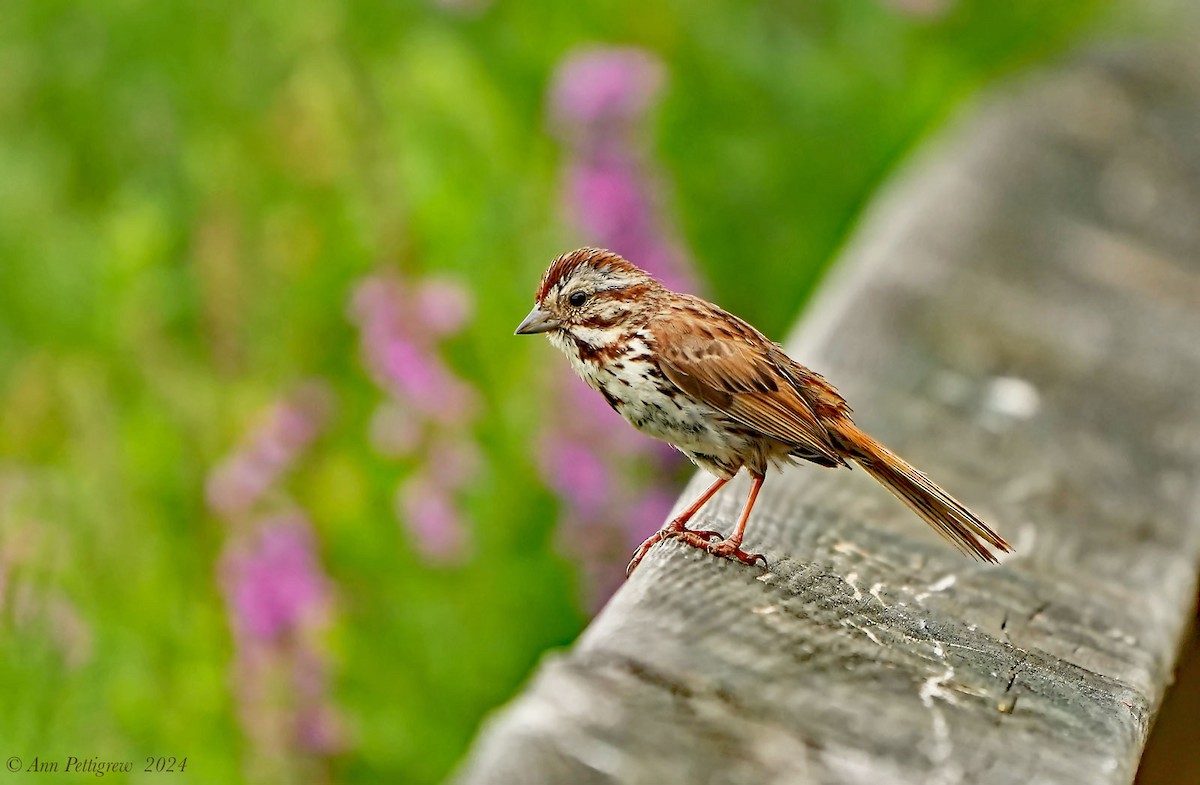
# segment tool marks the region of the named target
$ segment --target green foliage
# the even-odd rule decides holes
[[[544,91],[555,65],[572,47],[591,42],[640,44],[664,58],[671,81],[652,136],[681,233],[720,301],[779,336],[883,177],[962,99],[995,75],[1060,51],[1103,4],[1100,0],[968,2],[939,19],[912,18],[873,0],[805,2],[498,2],[479,15],[460,15],[423,2],[203,2],[8,0],[0,33],[0,469],[0,737],[5,755],[90,755],[137,761],[150,754],[187,755],[193,782],[239,782],[245,750],[229,680],[232,644],[214,566],[226,532],[203,506],[204,475],[276,394],[300,378],[330,379],[340,400],[335,425],[286,483],[321,532],[324,563],[338,587],[338,617],[330,640],[352,745],[333,770],[339,782],[437,782],[459,756],[484,712],[512,694],[544,649],[569,642],[584,623],[574,571],[553,546],[555,505],[536,477],[531,452],[547,349],[510,337],[546,261],[580,242],[563,223],[558,198],[559,151],[545,129]],[[475,555],[461,568],[424,565],[395,519],[392,495],[404,465],[375,455],[364,436],[378,394],[361,367],[345,303],[354,280],[385,262],[413,272],[454,272],[469,280],[477,298],[473,327],[450,346],[450,360],[487,398],[476,436],[488,459],[469,497]],[[34,586],[33,615],[20,611],[11,587]]]

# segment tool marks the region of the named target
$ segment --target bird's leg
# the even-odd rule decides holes
[[[690,505],[653,535],[645,540],[635,553],[627,568],[627,575],[631,574],[652,546],[667,537],[685,535],[690,535],[686,538],[692,545],[691,536],[695,537],[701,547],[705,547],[710,539],[722,539],[718,532],[687,530],[686,525],[715,493],[730,480],[723,478],[718,478]]]
[[[753,474],[751,488],[744,508],[733,534],[726,539],[719,542],[709,543],[706,547],[709,552],[715,555],[736,559],[746,564],[753,565],[760,559],[766,565],[766,558],[761,554],[751,554],[740,549],[741,544],[748,519],[764,480],[764,474]]]
[[[669,522],[660,530],[660,534],[668,536],[688,531],[707,538],[722,539],[720,533],[712,531],[687,530],[686,525],[699,511],[729,480],[722,478],[718,478],[690,505],[677,516]]]

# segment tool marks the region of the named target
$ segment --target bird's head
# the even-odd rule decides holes
[[[546,270],[536,291],[534,308],[516,329],[516,334],[549,333],[553,331],[566,332],[595,346],[609,343],[613,332],[641,323],[652,313],[657,299],[667,291],[652,276],[615,253],[603,249],[582,248],[557,257]]]

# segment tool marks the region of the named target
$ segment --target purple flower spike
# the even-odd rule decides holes
[[[550,99],[551,114],[555,122],[570,126],[586,126],[627,124],[641,116],[658,94],[664,81],[664,69],[659,59],[645,50],[632,47],[596,47],[575,52],[567,57],[560,66],[554,79]]]
[[[339,738],[334,733],[338,715],[328,696],[323,657],[315,648],[315,637],[330,621],[332,586],[320,563],[316,536],[306,518],[297,511],[254,520],[238,519],[244,525],[230,531],[217,571],[237,649],[233,672],[238,713],[255,758],[263,770],[279,773],[300,752],[324,756],[336,751]],[[326,384],[313,382],[305,384],[273,406],[265,419],[230,456],[210,473],[206,489],[209,506],[227,518],[253,509],[325,426],[333,396]],[[298,695],[277,689],[274,680],[296,671],[306,662],[311,664],[308,692]]]
[[[415,299],[415,311],[419,324],[434,335],[441,336],[454,334],[461,330],[471,315],[472,305],[470,294],[466,288],[459,282],[449,278],[428,278],[419,285]]]
[[[320,755],[329,755],[344,751],[347,745],[345,728],[341,717],[330,701],[330,679],[325,658],[311,647],[297,649],[293,661],[292,681],[297,707],[294,716],[294,726],[297,744],[305,751]]]
[[[398,514],[414,537],[417,547],[424,555],[437,562],[445,563],[455,561],[463,557],[466,547],[466,537],[460,517],[450,493],[431,479],[418,475],[409,478],[400,488],[397,495]]]
[[[347,745],[345,739],[346,735],[341,717],[333,706],[322,704],[305,707],[298,712],[295,718],[296,740],[300,747],[310,753],[321,755],[332,755],[344,751]]]
[[[211,509],[224,515],[232,515],[248,510],[295,461],[304,448],[315,438],[324,426],[332,406],[332,394],[324,382],[307,382],[271,408],[262,424],[251,433],[237,449],[210,473],[206,485],[206,499]]]
[[[461,423],[471,418],[478,402],[474,390],[452,373],[437,355],[433,339],[438,335],[459,328],[469,312],[470,305],[464,294],[446,280],[423,284],[415,298],[409,296],[409,290],[394,276],[377,275],[365,279],[356,289],[351,302],[351,317],[360,327],[364,359],[377,384],[398,399],[413,405],[425,415],[443,423]]]
[[[634,136],[638,121],[656,99],[664,80],[664,69],[654,54],[634,48],[598,48],[571,55],[560,67],[551,90],[552,119],[572,154],[565,183],[566,203],[586,242],[615,250],[650,271],[669,287],[688,290],[696,288],[686,258],[661,218],[652,170]]]
[[[581,230],[600,245],[617,249],[661,280],[668,287],[680,290],[694,290],[695,282],[683,254],[657,220],[658,210],[651,183],[647,179],[640,158],[632,151],[609,150],[601,153],[583,155],[569,168],[567,181],[568,201]]]
[[[629,521],[627,546],[635,548],[664,524],[674,507],[678,495],[660,487],[652,487],[639,499],[634,504],[628,516]]]
[[[612,485],[609,471],[592,445],[549,436],[544,442],[541,451],[541,472],[552,489],[569,502],[578,516],[584,519],[592,519],[602,512],[612,493]]]
[[[591,446],[594,452],[614,458],[640,455],[658,442],[630,427],[617,412],[612,409],[603,398],[572,373],[563,374],[558,393],[566,410],[574,413],[570,419],[555,425],[555,432]]]
[[[322,614],[328,606],[330,592],[327,578],[322,570],[316,553],[315,538],[307,522],[297,514],[281,516],[263,523],[249,545],[228,554],[222,565],[222,580],[238,633],[259,641],[274,641],[298,630],[305,622]]]
[[[550,120],[569,153],[563,185],[564,204],[584,243],[610,248],[642,266],[673,289],[696,290],[688,255],[677,241],[660,207],[655,167],[639,134],[642,119],[658,96],[664,82],[664,69],[655,55],[637,48],[593,48],[569,55],[559,67],[549,94]],[[654,482],[679,456],[626,426],[596,393],[572,377],[559,385],[560,410],[572,414],[555,417],[541,443],[539,466],[544,482],[565,501],[560,531],[564,550],[579,561],[591,597],[602,601],[622,578],[629,548],[662,523],[675,494]]]
[[[398,336],[391,336],[386,344],[376,347],[379,369],[398,395],[409,398],[427,412],[439,410],[444,394],[453,383],[448,374],[437,359],[408,339]]]
[[[480,461],[476,447],[465,437],[478,407],[479,395],[475,388],[455,374],[439,355],[439,340],[462,330],[472,313],[472,303],[464,284],[450,278],[431,277],[415,283],[401,278],[398,273],[380,273],[361,280],[350,299],[350,317],[359,327],[364,361],[376,384],[388,395],[377,410],[371,424],[371,440],[378,451],[389,456],[412,456],[419,451],[425,472],[408,478],[397,491],[394,506],[396,517],[412,532],[418,549],[433,561],[448,562],[462,558],[468,542],[452,493],[474,476]]]

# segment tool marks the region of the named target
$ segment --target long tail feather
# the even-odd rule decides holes
[[[940,534],[964,553],[986,562],[998,562],[989,546],[1003,552],[1011,552],[1011,546],[966,507],[921,472],[850,423],[840,424],[837,430],[848,456],[904,503]]]

